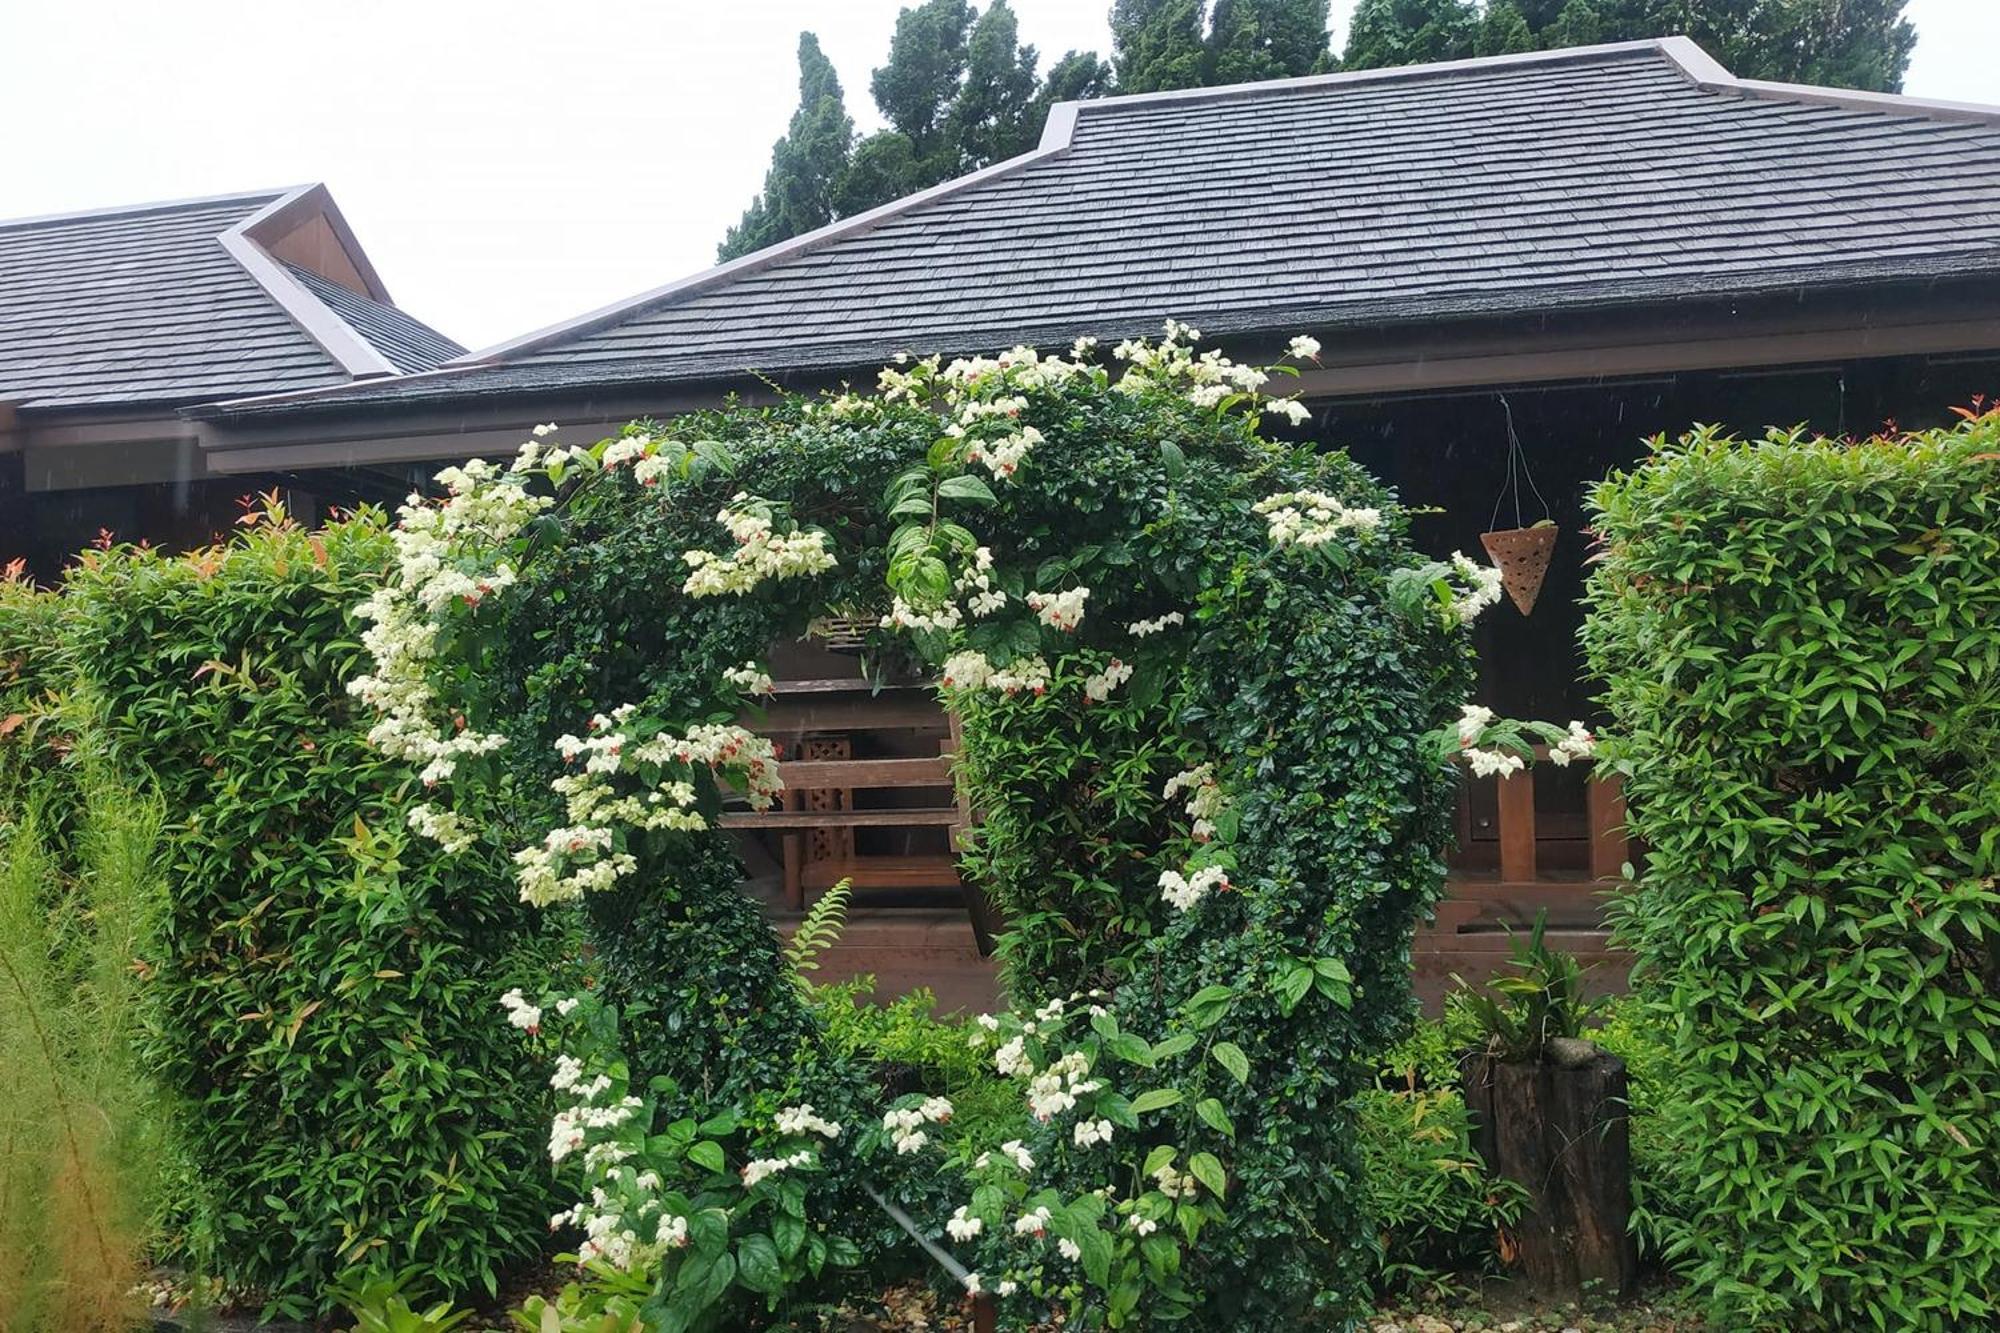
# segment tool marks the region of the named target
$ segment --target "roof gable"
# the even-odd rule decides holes
[[[323,189],[316,186],[0,223],[0,399],[24,410],[175,404],[343,384],[358,378],[432,367],[462,349],[393,309]],[[343,273],[371,290],[365,295],[277,260],[267,250],[306,223],[341,237],[356,259]],[[333,290],[349,297],[338,310]]]

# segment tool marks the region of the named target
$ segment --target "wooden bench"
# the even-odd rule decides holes
[[[949,723],[927,687],[872,688],[865,680],[776,681],[773,701],[760,718],[745,719],[800,758],[781,760],[778,773],[785,787],[783,805],[768,811],[727,811],[720,820],[723,828],[779,834],[782,842],[783,898],[789,910],[804,910],[811,895],[845,879],[858,890],[937,887],[960,891],[982,957],[993,952],[994,922],[984,895],[958,875],[956,851],[972,816],[955,796],[950,753],[942,749]],[[851,734],[889,730],[940,733],[940,753],[932,757],[851,758]],[[855,851],[854,832],[859,829],[915,829],[938,828],[947,833],[947,851],[937,854],[865,854]],[[939,791],[936,803],[894,808],[856,808],[855,792]]]

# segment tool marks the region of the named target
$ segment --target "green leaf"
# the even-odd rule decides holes
[[[1220,1042],[1210,1049],[1212,1058],[1232,1075],[1239,1084],[1247,1083],[1250,1073],[1249,1059],[1239,1046],[1230,1042]]]
[[[997,498],[987,483],[976,475],[968,473],[948,478],[939,484],[938,493],[941,497],[989,506],[997,504]]]
[[[1233,1140],[1236,1132],[1233,1122],[1220,1102],[1213,1098],[1206,1098],[1196,1103],[1195,1112],[1208,1125]]]
[[[1136,1114],[1144,1114],[1173,1106],[1183,1101],[1183,1094],[1179,1089],[1169,1088],[1158,1088],[1142,1092],[1131,1104],[1132,1111]]]
[[[770,1236],[757,1233],[744,1237],[737,1245],[737,1279],[743,1286],[767,1295],[780,1295],[787,1285],[775,1243]]]
[[[1189,1159],[1189,1172],[1213,1194],[1220,1198],[1226,1191],[1226,1175],[1218,1158],[1208,1152],[1197,1152]]]
[[[719,1144],[706,1140],[699,1140],[688,1148],[686,1153],[687,1159],[698,1165],[718,1174],[726,1172],[726,1160],[723,1150]]]
[[[803,1244],[806,1233],[805,1223],[800,1218],[787,1214],[781,1214],[772,1221],[772,1238],[781,1257],[790,1259],[796,1256]]]

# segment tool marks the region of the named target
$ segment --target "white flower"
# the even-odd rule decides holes
[[[1177,1172],[1169,1163],[1158,1168],[1152,1175],[1160,1192],[1169,1199],[1173,1199],[1191,1195],[1196,1187],[1193,1176]]]
[[[1065,632],[1075,630],[1084,618],[1084,605],[1092,591],[1087,587],[1080,587],[1057,593],[1030,592],[1025,599],[1030,608],[1035,610],[1043,623]]]
[[[1490,565],[1482,565],[1460,552],[1454,552],[1450,559],[1450,568],[1469,586],[1455,597],[1447,610],[1451,620],[1458,625],[1469,625],[1488,607],[1498,602],[1503,591],[1503,577],[1500,570]]]
[[[1067,1238],[1059,1238],[1057,1245],[1059,1254],[1066,1260],[1075,1261],[1080,1257],[1080,1246],[1075,1242]]]
[[[1033,1065],[1025,1053],[1025,1039],[1018,1036],[1005,1043],[996,1051],[994,1060],[996,1072],[1005,1077],[1025,1077],[1033,1073]]]
[[[1331,542],[1344,531],[1364,536],[1378,530],[1382,517],[1381,510],[1371,507],[1350,507],[1336,497],[1321,491],[1304,490],[1277,494],[1259,502],[1254,509],[1266,517],[1270,540],[1278,548],[1292,545],[1307,548]],[[1292,404],[1303,412],[1302,405]]]
[[[978,1295],[983,1293],[982,1276],[976,1272],[968,1272],[963,1279],[963,1285],[969,1295]]]
[[[981,1234],[985,1225],[980,1218],[969,1215],[966,1206],[958,1206],[946,1224],[946,1231],[952,1239],[960,1241],[969,1240]]]
[[[507,1011],[508,1023],[531,1034],[538,1032],[542,1016],[541,1009],[525,1001],[520,988],[513,988],[500,997],[500,1005]]]
[[[1093,702],[1104,702],[1112,691],[1132,676],[1134,668],[1129,664],[1115,658],[1110,661],[1102,672],[1091,675],[1084,681],[1084,691],[1087,699]]]
[[[1127,627],[1127,632],[1135,638],[1144,638],[1162,632],[1168,627],[1181,625],[1186,621],[1183,613],[1177,611],[1167,613],[1155,619],[1132,622]]]
[[[725,556],[697,548],[682,554],[691,571],[682,588],[691,597],[744,594],[753,590],[765,580],[816,575],[837,565],[823,532],[795,530],[785,535],[776,532],[767,506],[753,506],[748,493],[739,493],[717,515],[718,522],[728,529],[737,547]]]
[[[1073,1141],[1077,1147],[1086,1149],[1098,1143],[1109,1142],[1113,1135],[1113,1126],[1109,1120],[1100,1119],[1095,1121],[1079,1121],[1073,1130]]]
[[[541,438],[557,431],[560,427],[555,423],[548,423],[535,426],[532,432],[535,437]]]
[[[740,1172],[745,1189],[753,1187],[768,1177],[809,1163],[814,1155],[808,1150],[801,1150],[785,1157],[753,1159]]]
[[[1461,706],[1461,717],[1457,725],[1457,731],[1460,748],[1465,749],[1475,745],[1486,728],[1496,717],[1495,711],[1481,705],[1469,703]]]
[[[1304,335],[1297,335],[1290,340],[1287,353],[1293,359],[1305,360],[1317,358],[1322,345],[1314,338]]]
[[[1568,725],[1566,737],[1551,748],[1549,759],[1559,767],[1565,767],[1574,760],[1591,758],[1595,753],[1596,741],[1594,736],[1580,721],[1572,720]]]
[[[1043,1207],[1039,1207],[1017,1219],[1013,1225],[1013,1231],[1016,1236],[1044,1236],[1051,1219],[1050,1209]]]
[[[684,1247],[688,1242],[688,1222],[686,1218],[670,1214],[663,1214],[659,1219],[656,1235],[656,1243],[675,1248]]]
[[[774,692],[774,680],[754,662],[747,662],[740,666],[725,670],[723,674],[727,681],[748,694],[769,694]]]
[[[1525,760],[1517,753],[1474,748],[1468,748],[1461,752],[1475,777],[1507,777],[1526,768]]]
[[[1158,1230],[1158,1223],[1134,1213],[1128,1215],[1127,1220],[1128,1225],[1136,1234],[1142,1238],[1152,1234]]]
[[[843,1130],[841,1125],[817,1115],[810,1103],[783,1109],[776,1116],[775,1125],[780,1133],[794,1135],[817,1134],[830,1139],[838,1138]]]
[[[1013,1296],[1018,1289],[1017,1282],[1004,1279],[995,1286],[995,1293],[1002,1299]]]
[[[1227,890],[1231,887],[1225,870],[1218,866],[1208,866],[1186,875],[1171,870],[1160,873],[1158,883],[1166,900],[1179,911],[1187,911],[1213,890]]]
[[[555,1007],[560,1016],[567,1016],[579,1006],[580,1000],[576,997],[566,997],[558,1001]]]

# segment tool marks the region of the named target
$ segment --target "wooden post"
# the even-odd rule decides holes
[[[1616,879],[1622,874],[1622,868],[1630,859],[1630,847],[1625,828],[1625,804],[1622,792],[1622,778],[1615,774],[1598,774],[1594,772],[1586,783],[1590,873],[1595,879]]]
[[[1619,1296],[1631,1290],[1637,1275],[1636,1247],[1629,1232],[1630,1172],[1626,1069],[1622,1061],[1583,1041],[1558,1040],[1543,1061],[1504,1063],[1482,1054],[1468,1059],[1464,1096],[1474,1119],[1474,1146],[1492,1173],[1523,1186],[1529,1204],[1510,1232],[1514,1242],[1513,1263],[1534,1293],[1578,1297],[1587,1282],[1598,1295]]]
[[[1497,815],[1500,850],[1500,877],[1503,882],[1518,883],[1533,882],[1537,876],[1537,860],[1533,774],[1532,769],[1497,779]]]

